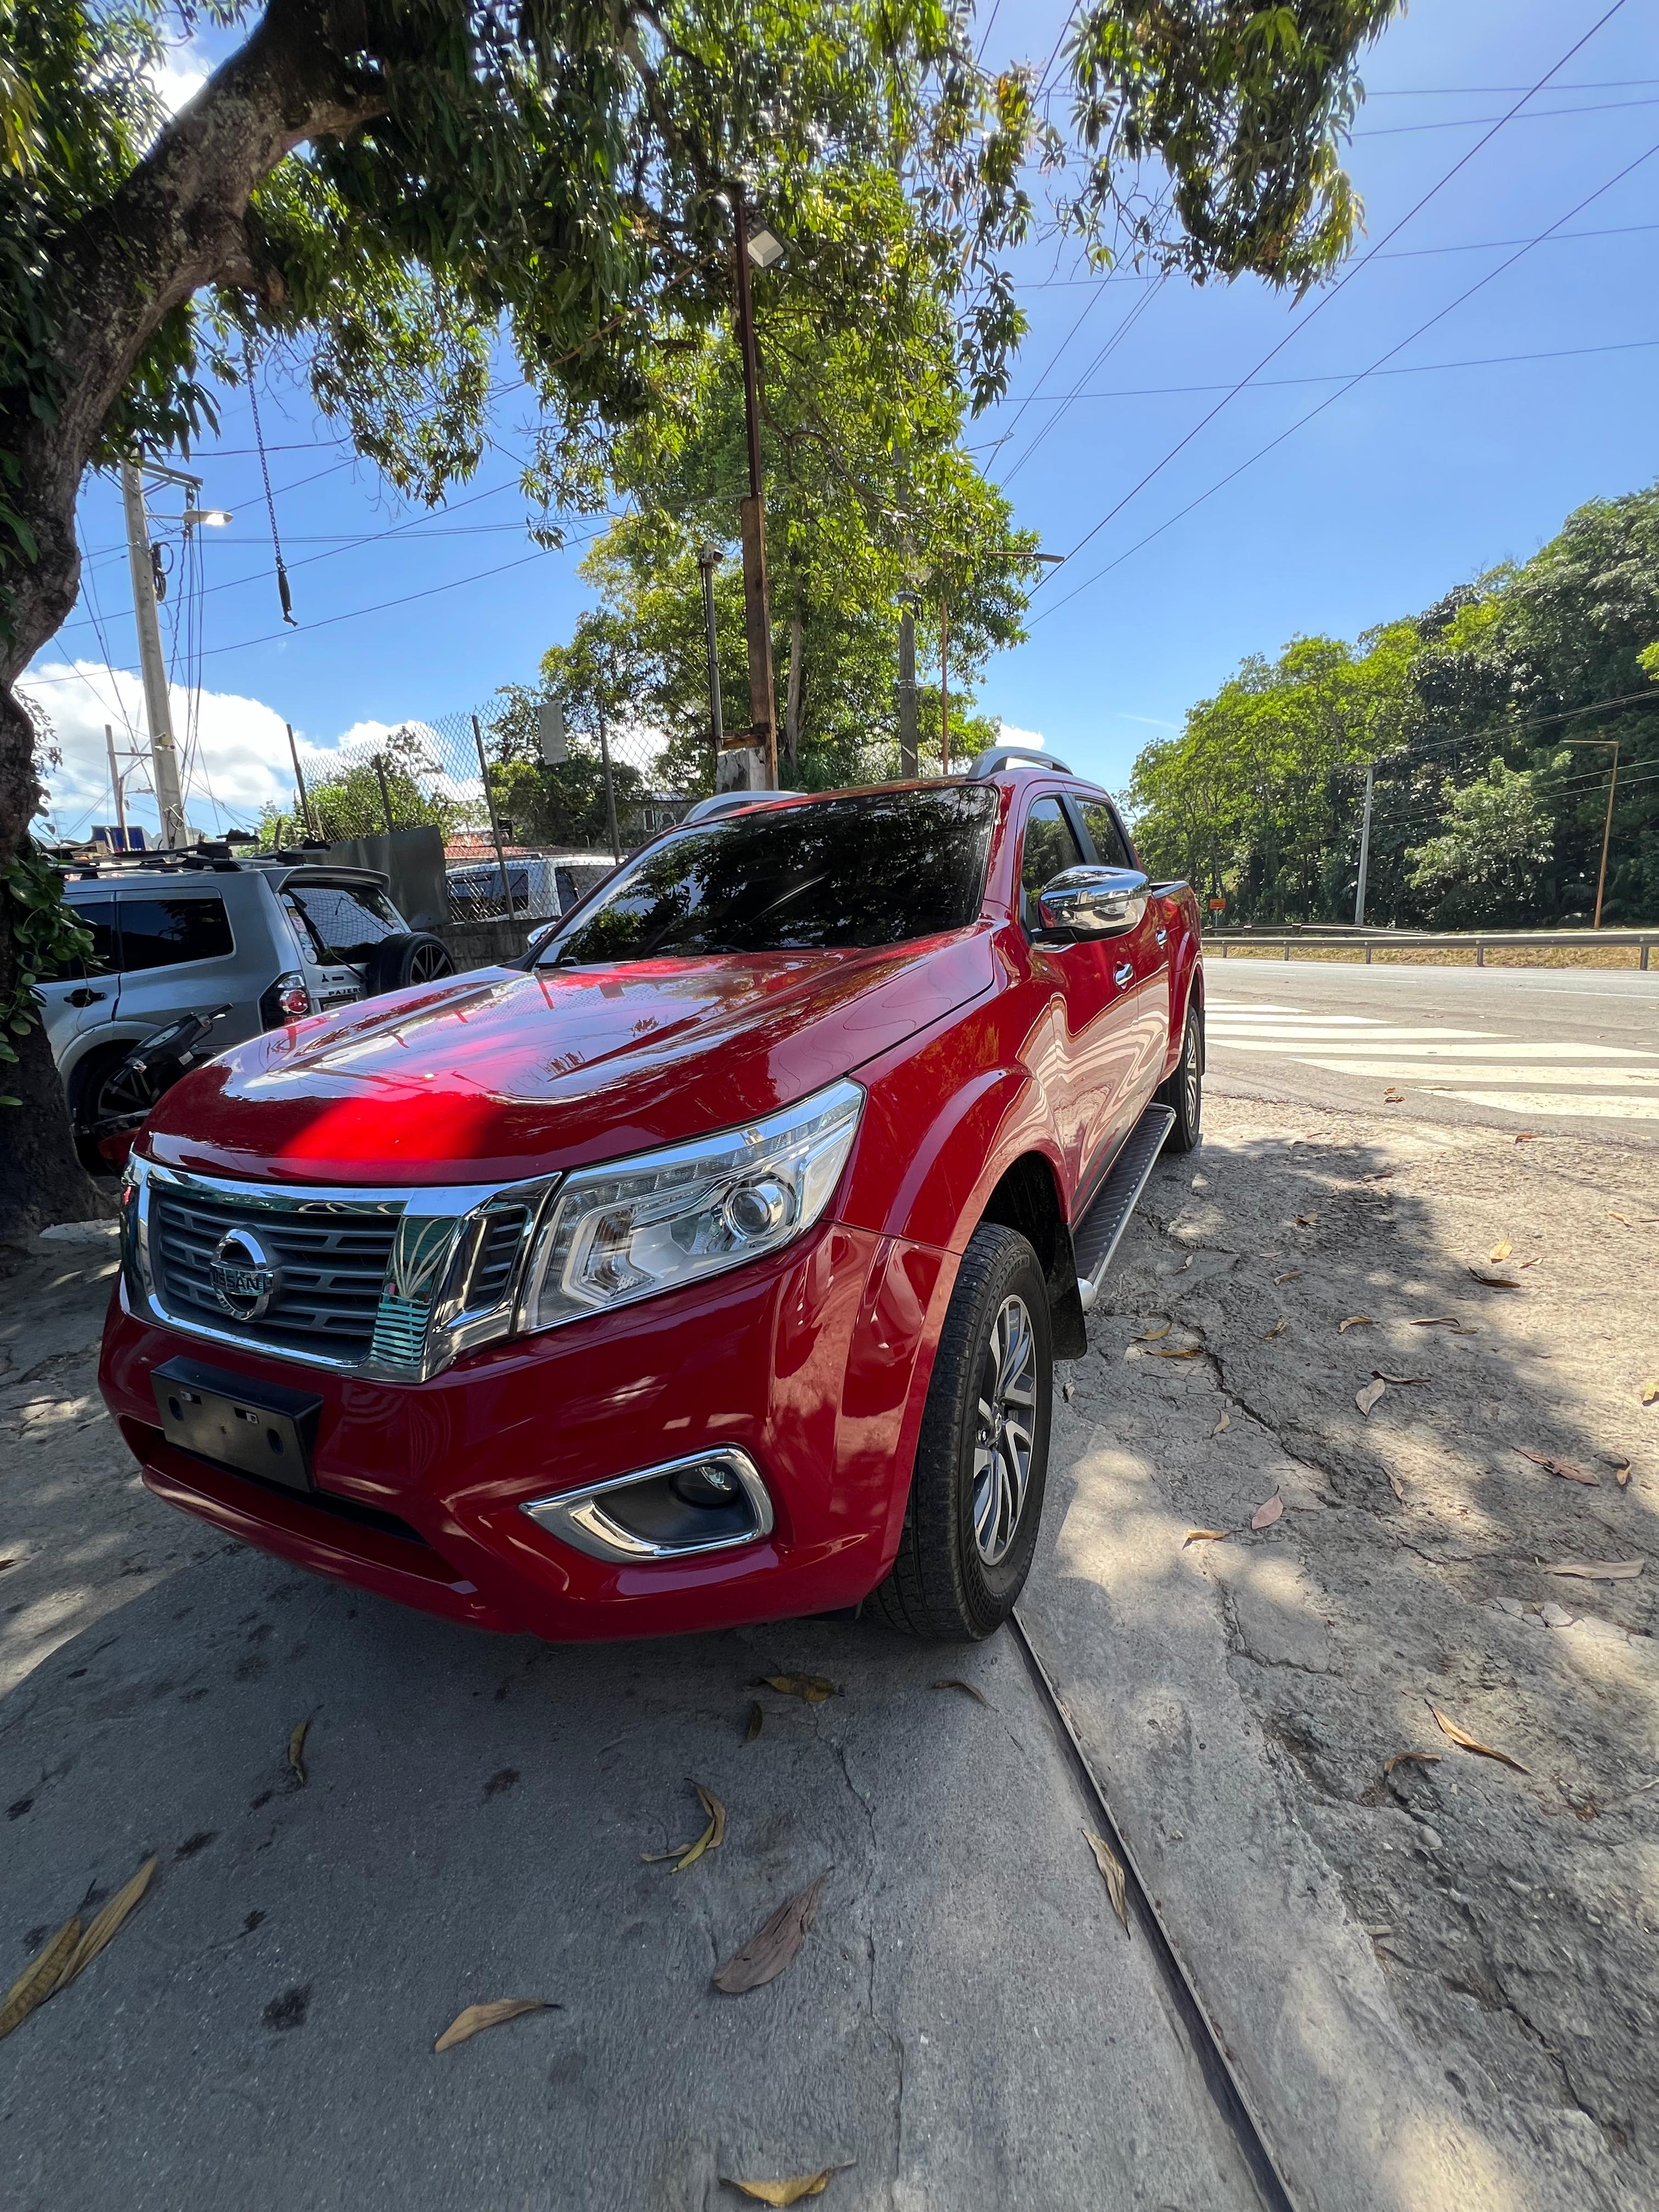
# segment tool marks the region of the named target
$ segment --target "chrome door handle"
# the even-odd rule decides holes
[[[1113,979],[1115,986],[1121,989],[1127,987],[1133,979],[1133,970],[1131,963],[1125,963],[1114,969]]]
[[[1155,932],[1155,940],[1160,946],[1167,942],[1167,929],[1160,926]]]
[[[106,994],[103,992],[81,988],[67,995],[66,1004],[77,1008],[83,1008],[94,1003],[101,1002]]]

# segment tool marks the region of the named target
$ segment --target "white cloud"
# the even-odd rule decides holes
[[[1042,733],[1024,729],[999,719],[999,729],[1000,742],[1005,744],[1026,746],[1036,749],[1046,749],[1046,738]]]
[[[129,819],[154,826],[157,818],[148,757],[148,738],[142,684],[137,672],[81,660],[39,664],[17,685],[46,715],[62,764],[48,771],[49,819],[59,836],[83,836],[92,823],[114,820],[105,727],[112,725],[125,781]],[[234,694],[203,690],[196,704],[193,744],[185,758],[186,810],[191,823],[211,830],[255,825],[266,803],[292,810],[295,789],[283,717],[262,702]],[[339,746],[374,744],[395,726],[365,722],[326,746],[298,736],[301,762],[308,781],[331,774],[339,767]],[[174,685],[170,698],[176,743],[185,752],[191,730],[192,694]]]

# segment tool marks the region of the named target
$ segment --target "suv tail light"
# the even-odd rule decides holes
[[[280,975],[267,988],[258,1001],[261,1028],[267,1030],[308,1015],[313,1010],[313,1001],[303,975],[295,970]]]

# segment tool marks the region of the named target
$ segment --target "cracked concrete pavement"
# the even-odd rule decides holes
[[[850,2160],[825,2202],[896,2212],[1091,2204],[1243,2212],[1259,2202],[1143,1942],[1125,1937],[1083,1838],[1097,1814],[1015,1641],[943,1653],[849,1621],[819,1621],[662,1644],[556,1648],[452,1627],[295,1572],[150,1499],[97,1406],[93,1365],[111,1246],[45,1246],[0,1295],[0,1986],[70,1912],[96,1905],[154,1850],[162,1863],[151,1895],[88,1971],[0,2045],[0,2199],[20,2212],[152,2212],[256,2204],[322,2212],[518,2212],[735,2204],[720,2174],[773,2178]],[[720,1996],[709,1977],[781,1900],[822,1873],[828,1880],[800,1956],[775,1983],[740,1998]],[[517,1995],[558,2005],[434,2056],[433,2039],[467,2003]],[[701,1828],[693,1775],[728,1807],[725,1844],[683,1874],[640,1861]],[[827,1674],[843,1693],[813,1706],[751,1685],[773,1671]],[[307,1720],[303,1789],[285,1764],[289,1729]],[[968,1679],[988,1702],[935,1683]]]
[[[1659,1170],[1650,1150],[1269,1102],[1212,1098],[1203,1152],[1160,1164],[1128,1235],[1059,1415],[1042,1551],[1020,1611],[1297,2203],[1403,2212],[1531,2212],[1650,2205],[1659,2187],[1659,2092],[1651,2063],[1659,1978],[1659,1662],[1654,1626],[1659,1409],[1641,1407],[1639,1383],[1659,1370],[1653,1262]],[[1593,1583],[1544,1571],[1565,1561],[1641,1560],[1638,1578]],[[1457,1748],[1430,1708],[1528,1771]],[[1421,1380],[1389,1386],[1367,1417],[1354,1401],[1376,1370]],[[1526,1451],[1577,1466],[1593,1483],[1553,1476]],[[1283,1516],[1256,1533],[1253,1511],[1277,1495]],[[1471,1265],[1522,1286],[1487,1288]]]

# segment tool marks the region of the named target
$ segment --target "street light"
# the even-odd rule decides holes
[[[769,598],[767,574],[758,395],[758,370],[750,287],[750,267],[772,268],[782,258],[784,246],[773,232],[760,224],[751,232],[744,185],[735,179],[727,190],[733,217],[736,316],[744,374],[750,490],[740,508],[750,711],[749,737],[761,745],[763,788],[778,787],[778,768]]]
[[[217,527],[228,525],[234,519],[232,511],[191,507],[183,510],[179,520],[186,532],[197,526]]]
[[[711,539],[697,548],[696,558],[701,570],[704,613],[712,742],[716,774],[724,738],[714,582],[714,574],[724,555],[721,546]]]
[[[771,268],[782,259],[785,251],[783,242],[763,222],[750,231],[746,242],[746,250],[749,259],[757,269],[765,270]]]

